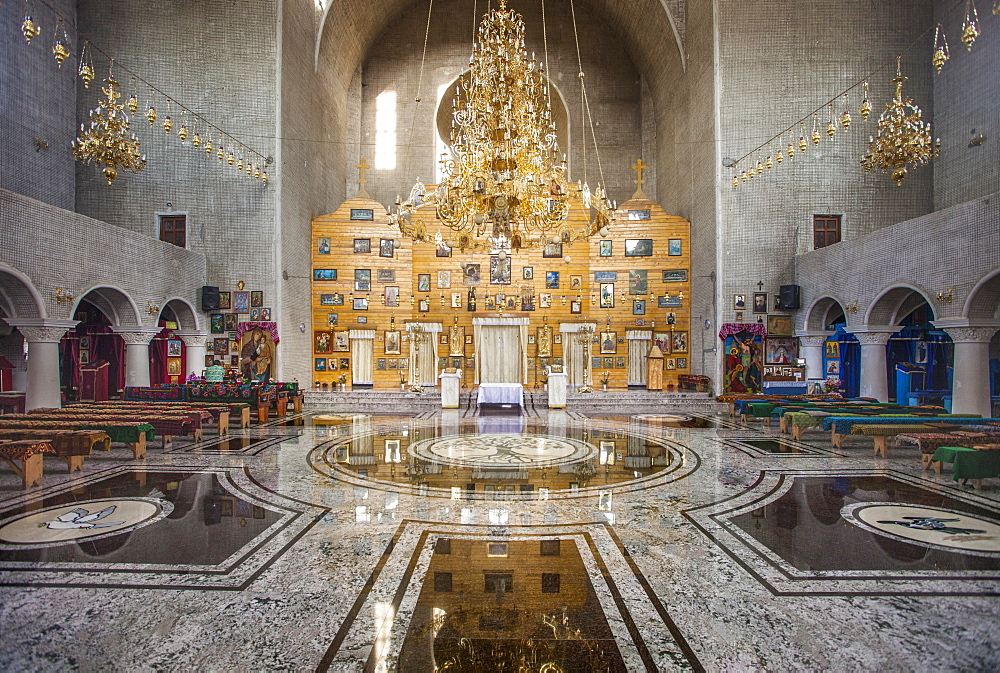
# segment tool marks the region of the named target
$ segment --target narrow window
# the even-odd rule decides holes
[[[840,242],[841,238],[841,215],[814,215],[814,250]]]
[[[186,215],[170,215],[168,216],[160,216],[160,240],[184,248],[186,247]]]
[[[396,132],[397,128],[396,101],[396,91],[384,91],[376,97],[375,132],[375,169],[392,170],[396,168]]]

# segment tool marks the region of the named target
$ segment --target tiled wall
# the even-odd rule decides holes
[[[952,56],[940,73],[934,75],[934,132],[942,141],[941,155],[933,162],[935,208],[940,209],[1000,191],[1000,64],[1000,16],[994,15],[987,5],[979,9],[981,35],[970,52],[960,43],[961,25],[964,15],[964,4],[936,3],[935,21],[940,22],[947,36]],[[980,135],[985,136],[981,144],[973,144],[973,139]]]
[[[84,89],[76,75],[78,46],[71,30],[71,41],[67,46],[74,55],[59,68],[51,52],[57,19],[47,8],[35,3],[31,14],[42,31],[29,45],[22,36],[23,3],[8,3],[0,7],[0,136],[0,188],[8,189],[62,208],[73,209],[75,196],[75,166],[71,151],[77,125],[74,103],[78,89]],[[69,0],[56,0],[50,4],[72,22],[76,19],[76,3]],[[35,138],[48,146],[37,148]],[[91,83],[90,91],[96,90],[96,83]]]
[[[88,291],[97,286],[115,286],[135,302],[142,325],[155,326],[158,315],[147,313],[148,301],[162,307],[169,299],[180,298],[194,308],[200,322],[196,325],[181,324],[182,328],[207,330],[207,315],[200,313],[200,290],[206,274],[206,257],[202,254],[190,251],[4,190],[0,190],[0,264],[26,275],[42,298],[49,319],[71,320],[73,308]],[[58,303],[55,299],[56,286],[75,297],[72,303]],[[113,265],[113,277],[98,271]],[[41,317],[36,314],[17,317]],[[122,319],[121,324],[135,324]]]
[[[858,311],[846,313],[849,326],[861,325],[875,300],[892,287],[909,287],[921,293],[931,306],[936,320],[966,316],[966,302],[978,283],[1000,269],[1000,192],[983,199],[971,201],[885,228],[863,237],[803,254],[796,258],[795,281],[802,286],[802,310],[797,313],[795,322],[798,329],[803,329],[811,306],[819,299],[832,296],[844,306],[857,302]],[[937,300],[938,292],[946,292],[952,287],[951,301]],[[867,260],[867,264],[860,268],[857,260]]]

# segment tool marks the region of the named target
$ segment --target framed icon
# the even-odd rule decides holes
[[[238,329],[239,317],[236,313],[228,313],[223,315],[224,319],[225,331],[230,332],[234,332]]]
[[[325,237],[317,238],[317,254],[324,255],[330,255],[330,239]]]
[[[391,269],[378,269],[376,273],[377,273],[377,282],[382,283],[388,283],[395,282],[395,270]]]
[[[341,352],[350,350],[350,346],[349,331],[338,331],[334,333],[334,351]],[[342,363],[341,368],[344,367]]]
[[[385,334],[385,338],[384,347],[386,355],[391,355],[393,354],[398,355],[402,352],[400,350],[401,344],[400,331],[387,331]]]
[[[746,294],[733,294],[733,306],[734,310],[740,311],[745,310],[746,306]]]
[[[369,254],[371,251],[371,241],[367,238],[355,238],[353,241],[353,252],[359,254]]]
[[[227,291],[223,292],[219,292],[219,309],[231,309],[232,303],[231,292]]]
[[[641,300],[637,299],[633,301],[633,306],[632,315],[645,315],[646,309],[646,300]]]
[[[599,257],[611,257],[613,254],[613,240],[599,240]]]
[[[239,314],[241,313],[248,314],[250,310],[249,303],[249,291],[237,291],[232,293],[233,312]]]
[[[671,333],[671,354],[688,353],[688,331],[676,331]]]
[[[369,301],[367,297],[355,297],[353,300],[353,304],[352,308],[355,310],[360,310],[367,311],[368,307]]]
[[[313,274],[313,281],[333,281],[337,280],[337,269],[314,269]]]
[[[752,312],[755,314],[766,314],[768,311],[768,293],[759,292],[757,293],[753,293],[753,307]]]
[[[479,284],[481,279],[481,265],[478,263],[468,263],[465,267],[463,275],[463,284],[469,286],[475,286]]]
[[[430,278],[431,278],[430,274],[418,274],[417,291],[422,292],[429,292],[431,288]]]
[[[548,289],[559,289],[559,271],[547,271],[545,275],[545,287]]]
[[[384,292],[385,306],[390,307],[399,307],[399,286],[386,286]]]
[[[644,257],[653,255],[653,244],[652,239],[626,239],[625,244],[625,257]]]
[[[682,239],[668,239],[668,256],[682,256]]]
[[[662,282],[666,283],[683,282],[688,282],[688,269],[669,269],[662,271]]]
[[[600,283],[600,308],[614,308],[614,283]]]
[[[394,243],[393,239],[380,239],[379,256],[385,258],[390,258],[394,257]]]
[[[547,243],[544,247],[542,257],[545,258],[563,258],[562,243]]]
[[[629,270],[629,295],[640,295],[648,293],[648,270]]]
[[[522,268],[522,276],[523,280],[533,280],[533,267],[527,266]]]
[[[259,308],[263,306],[263,291],[251,291],[250,296],[250,306]]]
[[[450,270],[438,270],[437,275],[437,289],[450,289],[451,285],[450,276]]]
[[[600,332],[600,352],[603,354],[613,354],[617,352],[617,341],[615,332]]]

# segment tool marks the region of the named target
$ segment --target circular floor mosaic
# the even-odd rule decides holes
[[[409,447],[410,454],[418,458],[443,464],[489,468],[511,467],[522,468],[538,468],[581,461],[596,455],[597,449],[588,443],[570,438],[539,435],[513,434],[485,434],[481,435],[454,435],[432,438],[416,442]]]
[[[844,519],[860,527],[881,535],[925,546],[947,548],[951,550],[976,554],[1000,554],[1000,523],[957,511],[934,507],[886,502],[862,502],[845,506],[840,512]]]
[[[47,508],[18,516],[0,525],[0,545],[8,547],[34,547],[59,545],[79,540],[100,538],[123,533],[149,524],[168,516],[173,510],[173,505],[167,501],[150,498],[117,498],[81,501]]]

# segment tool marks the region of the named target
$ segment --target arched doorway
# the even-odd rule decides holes
[[[81,399],[83,392],[85,370],[91,370],[99,380],[106,376],[107,395],[117,398],[124,390],[126,379],[126,342],[111,328],[123,326],[139,326],[141,322],[134,301],[120,289],[112,287],[96,287],[85,293],[78,301],[73,313],[73,319],[79,321],[76,327],[65,335],[60,344],[60,371],[61,391],[64,400],[73,401]]]
[[[7,321],[21,318],[37,319],[45,317],[44,305],[38,292],[28,278],[15,270],[0,266],[0,392],[11,390],[25,391],[27,387],[27,341],[19,330]]]
[[[182,299],[172,299],[164,304],[159,315],[157,325],[161,330],[152,339],[149,346],[150,364],[150,385],[182,382],[188,372],[198,372],[203,370],[207,363],[194,361],[189,355],[187,344],[177,332],[189,332],[197,329],[197,321],[192,306]],[[204,348],[198,359],[204,360]],[[230,364],[230,359],[226,358],[225,364]]]
[[[891,334],[885,345],[885,373],[887,384],[887,400],[902,404],[939,404],[950,408],[951,396],[951,373],[953,354],[951,339],[945,331],[934,328],[934,311],[926,296],[915,287],[902,286],[892,288],[882,293],[870,307],[866,321],[867,325],[888,326],[901,328]]]

